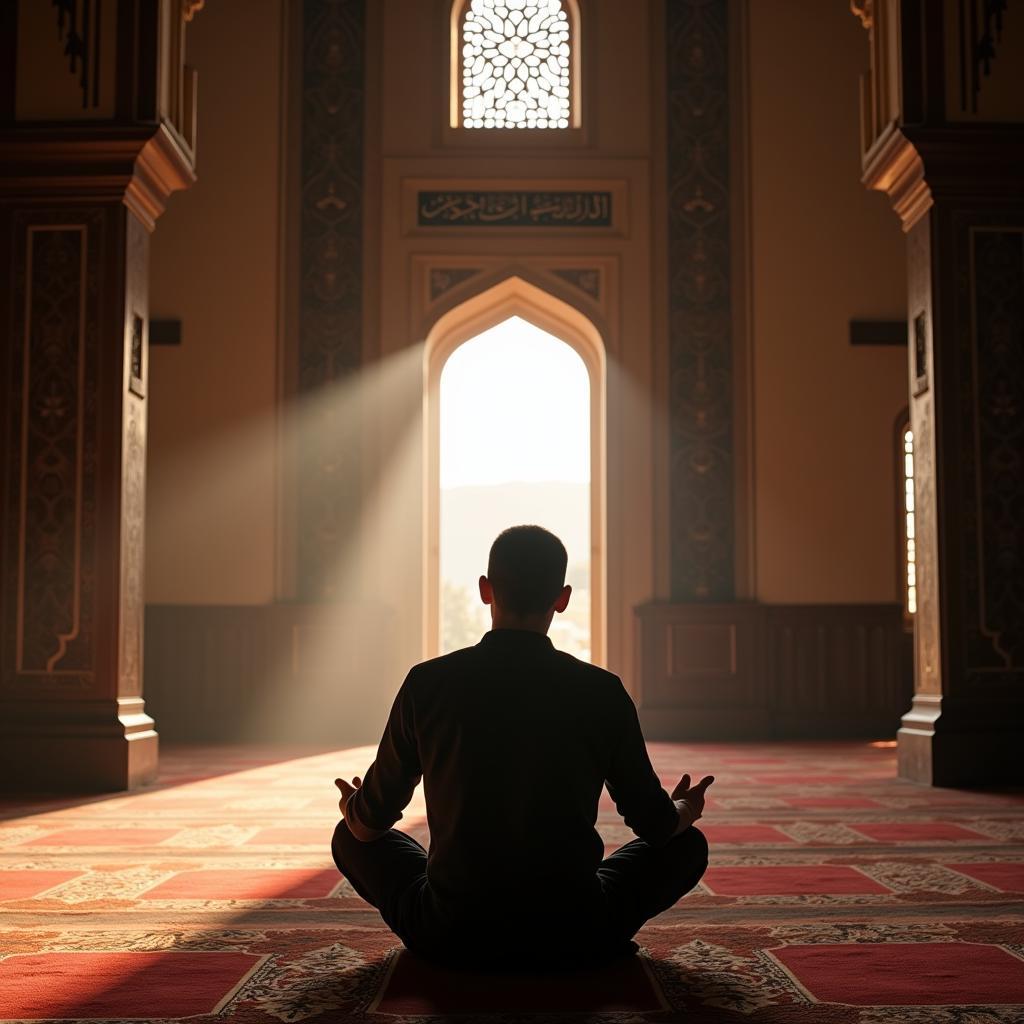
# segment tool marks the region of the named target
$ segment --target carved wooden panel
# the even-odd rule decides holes
[[[7,688],[38,690],[41,685],[84,690],[92,686],[95,667],[94,631],[96,607],[98,367],[97,328],[100,254],[103,243],[103,219],[98,213],[68,210],[57,214],[14,214],[14,260],[6,407],[6,506],[4,522],[4,681]]]
[[[666,666],[668,680],[699,676],[735,677],[737,669],[737,632],[735,623],[711,623],[699,625],[691,623],[675,623],[669,627],[667,635]]]
[[[165,739],[188,741],[232,741],[246,739],[304,744],[375,744],[379,739],[391,702],[409,666],[398,661],[392,610],[370,604],[324,606],[291,603],[247,606],[149,606],[146,610],[146,701]]]
[[[786,606],[747,604],[654,603],[637,609],[640,654],[635,685],[641,717],[652,738],[670,739],[793,736],[892,735],[912,698],[912,670],[908,635],[904,632],[900,605],[828,605]]]
[[[834,732],[841,719],[848,716],[882,722],[888,721],[893,731],[911,699],[909,682],[904,673],[902,616],[898,606],[881,605],[851,606],[808,605],[765,608],[765,665],[770,708],[774,719],[805,718],[819,713]]]
[[[669,378],[670,440],[671,589],[674,600],[724,601],[734,595],[733,377],[730,296],[728,3],[724,0],[668,0],[667,11],[668,122]]]
[[[715,729],[712,722],[722,715],[744,721],[743,731],[748,735],[763,713],[763,686],[758,673],[758,652],[760,644],[760,608],[751,604],[654,603],[640,607],[637,612],[640,631],[638,677],[635,681],[641,709],[646,712],[677,712],[699,731]]]
[[[1020,23],[1008,10],[1007,0],[946,4],[944,30],[948,38],[945,98],[948,118],[953,121],[1019,122],[1024,116],[1024,97],[1020,85],[1020,58],[1024,50]]]
[[[298,391],[307,399],[334,386],[360,367],[362,359],[362,277],[363,155],[365,15],[364,0],[304,0],[303,13],[300,258],[301,266],[299,325]],[[301,596],[320,599],[333,597],[330,576],[357,518],[359,473],[356,419],[329,399],[306,403],[315,413],[303,417],[297,485],[297,583]]]
[[[1020,682],[1024,675],[1024,228],[974,227],[969,232],[970,275],[961,287],[971,289],[960,308],[970,314],[970,345],[960,345],[960,404],[965,486],[961,495],[961,512],[965,531],[963,585],[965,591],[966,669],[974,681]]]

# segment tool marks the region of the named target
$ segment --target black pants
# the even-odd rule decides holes
[[[704,834],[692,826],[659,848],[637,839],[619,849],[599,865],[596,887],[582,901],[548,899],[535,903],[532,913],[520,901],[513,914],[502,908],[474,908],[464,911],[442,905],[426,883],[427,852],[415,839],[395,829],[369,844],[358,841],[343,820],[336,828],[331,849],[336,865],[360,896],[378,909],[385,922],[409,949],[422,956],[455,966],[486,968],[569,968],[608,959],[636,951],[632,937],[647,921],[672,906],[697,884],[707,867],[708,847]]]

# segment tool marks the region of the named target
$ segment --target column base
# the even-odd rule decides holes
[[[124,791],[155,782],[158,770],[158,738],[152,718],[145,714],[143,701],[137,697],[110,703],[82,703],[62,710],[61,719],[54,721],[52,706],[45,709],[33,701],[0,706],[0,789],[23,793],[48,792],[71,793]]]
[[[986,717],[979,720],[977,707],[958,709],[941,696],[917,694],[898,731],[898,774],[902,778],[932,786],[1005,786],[1024,783],[1024,765],[1020,757],[1020,733],[1015,724],[1020,722],[1021,710],[1019,705],[1009,708],[993,702],[986,707]]]

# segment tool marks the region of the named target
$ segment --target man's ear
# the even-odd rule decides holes
[[[478,583],[480,596],[483,603],[488,606],[493,603],[493,589],[491,583],[485,575],[480,575]]]
[[[565,585],[560,592],[553,605],[555,611],[559,613],[564,612],[569,602],[572,590],[571,586]]]

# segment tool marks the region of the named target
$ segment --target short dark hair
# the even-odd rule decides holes
[[[564,585],[567,563],[567,552],[561,540],[548,530],[536,525],[518,525],[504,530],[494,541],[490,550],[487,573],[495,599],[502,609],[517,615],[542,614],[550,609]]]

